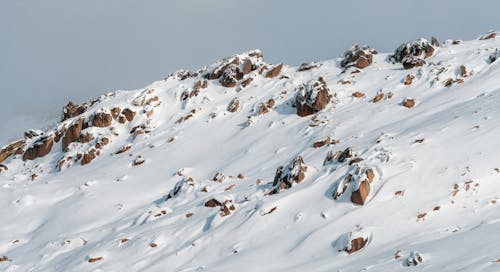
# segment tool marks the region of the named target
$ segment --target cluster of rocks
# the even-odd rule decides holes
[[[379,53],[374,49],[367,46],[361,47],[357,44],[356,44],[345,52],[343,60],[341,62],[341,67],[346,68],[355,67],[361,69],[365,68],[372,64],[373,59],[373,55]]]
[[[273,183],[273,188],[270,194],[277,194],[282,190],[291,188],[295,184],[302,182],[305,178],[305,174],[307,170],[307,167],[304,162],[302,156],[297,156],[290,162],[285,166],[281,166],[277,169]]]
[[[434,46],[425,39],[423,38],[412,42],[401,44],[390,58],[396,62],[401,63],[405,69],[411,69],[415,67],[422,66],[426,63],[424,59],[428,58],[433,55],[435,50]]]

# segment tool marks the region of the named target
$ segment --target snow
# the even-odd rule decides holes
[[[294,67],[284,66],[281,73],[289,77],[268,79],[254,71],[249,74],[256,78],[244,89],[222,87],[215,79],[197,95],[181,102],[181,95],[221,62],[200,70],[196,76],[184,78],[179,73],[138,90],[114,92],[103,96],[82,115],[89,119],[96,112],[114,107],[129,108],[138,113],[133,120],[124,124],[113,121],[112,128],[87,128],[83,131],[111,139],[97,158],[87,165],[74,164],[60,171],[55,166],[62,157],[87,150],[91,143],[74,143],[66,155],[57,144],[46,157],[24,162],[19,158],[10,158],[4,162],[10,170],[0,172],[0,254],[11,260],[0,263],[1,271],[413,271],[500,271],[500,250],[500,171],[499,142],[500,128],[500,63],[489,63],[489,57],[500,45],[498,38],[445,44],[426,59],[427,65],[405,71],[401,64],[388,62],[389,54],[373,54],[373,64],[358,73],[343,72],[339,59],[319,62],[318,67],[301,73]],[[376,176],[366,203],[361,206],[350,202],[349,191],[336,200],[332,197],[353,167],[346,162],[323,163],[328,152],[342,151],[350,147],[354,157],[364,158],[359,167],[373,169]],[[298,117],[293,106],[297,86],[324,77],[335,101],[313,116]],[[304,180],[290,188],[269,196],[277,168],[290,162],[301,155],[307,168]],[[233,202],[236,209],[226,216],[221,216],[219,207],[205,207],[204,203],[211,199]],[[350,254],[338,249],[349,248],[349,237],[364,237],[369,241],[362,250]],[[277,102],[268,113],[257,115],[258,106],[272,98]],[[340,141],[336,143],[313,149],[313,143],[329,137]],[[410,268],[406,263],[418,253],[424,261]],[[227,111],[227,106],[237,97],[240,108],[234,113]],[[406,97],[414,98],[417,104],[411,109],[401,106]],[[134,137],[129,131],[143,124],[145,132]],[[408,87],[402,83],[409,72],[416,76]],[[461,64],[466,66],[469,75],[463,79],[458,71]],[[464,80],[446,87],[443,82],[449,78]],[[366,97],[353,99],[351,93],[362,90]],[[375,104],[371,100],[380,92],[387,95]],[[129,143],[132,148],[121,154],[114,153]],[[217,172],[225,176],[222,182],[212,180]],[[161,103],[143,104],[156,95]],[[362,174],[353,181],[353,187],[366,177]],[[146,161],[139,165],[132,164],[138,156]],[[80,116],[62,122],[67,127]],[[89,258],[104,258],[89,264]],[[341,80],[349,80],[351,84],[341,85]],[[152,108],[152,117],[145,116]],[[39,176],[32,182],[32,173]],[[38,138],[28,140],[29,146]],[[243,60],[247,53],[238,56]]]

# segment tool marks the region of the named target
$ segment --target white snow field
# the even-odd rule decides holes
[[[179,71],[140,90],[120,91],[104,95],[82,107],[86,111],[70,114],[53,129],[45,131],[30,131],[17,146],[1,143],[0,164],[0,271],[388,271],[500,271],[500,64],[499,57],[500,39],[483,37],[470,41],[448,41],[432,46],[432,53],[413,52],[412,60],[424,60],[422,66],[406,69],[387,54],[357,48],[373,57],[371,64],[364,68],[342,68],[343,58],[315,63],[301,68],[266,63],[258,50],[237,55],[194,72]],[[298,116],[296,97],[308,90],[313,91],[303,105],[316,108],[307,116]],[[321,80],[328,86],[329,102],[319,108]],[[279,180],[273,182],[279,166],[285,166]],[[412,46],[429,46],[425,40],[417,40]],[[356,192],[363,194],[354,200]]]

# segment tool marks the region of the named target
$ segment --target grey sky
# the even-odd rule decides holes
[[[334,59],[354,43],[368,44],[383,52],[393,51],[402,41],[435,35],[441,40],[449,38],[472,39],[491,29],[498,29],[500,24],[499,14],[500,2],[483,0],[469,1],[456,0],[450,1],[423,0],[419,1],[390,0],[382,1],[282,0],[175,0],[84,0],[0,0],[0,117],[0,146],[20,135],[25,128],[45,126],[58,115],[63,104],[69,100],[82,102],[105,92],[120,89],[135,89],[162,78],[167,74],[181,68],[194,69],[229,55],[256,48],[262,49],[266,60],[296,65],[304,61]]]

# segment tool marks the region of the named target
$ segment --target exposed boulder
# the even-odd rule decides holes
[[[407,56],[403,58],[402,62],[404,69],[411,69],[413,68],[422,66],[426,64],[426,61],[418,57],[412,56]]]
[[[354,191],[352,192],[351,197],[351,202],[355,204],[362,205],[364,205],[369,194],[371,189],[370,187],[373,180],[375,176],[374,175],[374,171],[371,169],[367,169],[363,171],[361,171],[361,175],[360,176],[358,172],[358,180],[360,180],[358,188]]]
[[[413,81],[415,78],[415,76],[411,74],[408,74],[405,79],[403,83],[405,84],[403,85],[411,85]]]
[[[460,73],[461,77],[467,77],[467,70],[465,66],[463,65],[461,65],[460,68]]]
[[[489,32],[481,36],[479,39],[480,40],[494,39],[496,36],[496,32],[492,31]]]
[[[6,165],[2,164],[0,164],[0,173],[3,171],[7,171],[8,169],[8,167]]]
[[[31,147],[26,150],[23,156],[23,161],[32,160],[43,157],[48,154],[51,150],[53,146],[54,142],[54,136],[52,135],[48,135],[50,136],[45,136],[40,139],[36,142]]]
[[[113,118],[111,114],[106,112],[97,112],[99,113],[95,113],[92,120],[92,125],[96,127],[107,127],[111,125]]]
[[[137,113],[128,108],[127,108],[123,110],[122,113],[125,117],[128,122],[131,122],[134,118],[136,114]]]
[[[269,194],[274,194],[278,193],[282,190],[291,188],[295,184],[302,182],[305,178],[305,174],[307,170],[307,167],[304,162],[302,156],[298,156],[292,160],[288,165],[278,167],[273,183],[273,189]]]
[[[373,54],[377,54],[377,51],[367,46],[361,47],[357,44],[356,44],[344,53],[344,58],[341,62],[341,67],[345,68],[354,67],[361,69],[365,68],[372,64]]]
[[[436,47],[440,47],[440,44],[437,38],[433,36],[431,39],[431,42],[432,46]]]
[[[236,209],[234,205],[232,200],[225,200],[224,202],[220,202],[220,201],[214,198],[205,202],[204,206],[207,207],[220,207],[220,212],[218,213],[222,216],[227,216],[231,214]]]
[[[435,50],[433,46],[426,40],[422,38],[418,40],[400,45],[395,52],[391,57],[395,62],[403,62],[404,58],[409,56],[417,58],[427,58],[433,55]]]
[[[111,114],[113,118],[114,119],[115,119],[120,115],[121,109],[120,107],[115,107],[111,109]]]
[[[83,155],[83,158],[81,162],[81,165],[85,165],[88,164],[98,156],[98,151],[93,147],[91,147],[90,150]]]
[[[222,183],[225,179],[226,178],[224,174],[221,172],[217,172],[212,179],[214,181],[218,181],[216,182]]]
[[[295,100],[295,105],[297,109],[297,114],[302,117],[306,116],[311,115],[325,108],[330,101],[329,89],[326,83],[322,77],[319,77],[318,80],[313,80],[305,84],[300,85],[295,89],[296,93]]]
[[[377,103],[378,102],[384,98],[384,94],[383,92],[379,92],[373,99],[372,101],[373,103]]]
[[[64,136],[62,139],[62,149],[65,153],[66,152],[69,145],[69,144],[78,140],[81,133],[84,121],[84,118],[80,118],[72,124],[66,131]]]
[[[240,79],[242,79],[244,74],[243,73],[240,69],[238,65],[234,64],[230,64],[223,72],[220,78],[219,82],[222,86],[230,88],[235,87]]]
[[[268,71],[265,76],[267,78],[272,78],[277,77],[280,73],[282,69],[283,65],[284,64],[280,64],[276,66],[275,66]]]
[[[76,105],[74,104],[70,101],[63,109],[63,116],[62,121],[75,117],[83,113],[84,113],[88,106],[87,105],[87,104]]]
[[[342,251],[348,253],[348,254],[352,254],[361,250],[367,246],[369,241],[369,239],[366,234],[349,232],[340,236],[335,243],[335,247],[336,247],[338,251]]]
[[[209,80],[213,80],[218,79],[222,76],[226,69],[231,65],[239,65],[240,63],[240,61],[238,57],[233,57],[235,58],[231,58],[225,61],[219,66],[216,68],[207,76]]]
[[[312,63],[303,63],[299,66],[298,71],[301,72],[306,71],[317,68],[320,66],[314,62],[310,62]]]
[[[318,148],[328,144],[330,144],[331,140],[331,139],[332,138],[328,137],[324,140],[316,142],[313,144],[313,148]]]
[[[410,98],[405,98],[402,103],[403,106],[409,108],[411,108],[415,106],[415,100]]]
[[[248,78],[242,81],[241,84],[242,87],[245,88],[249,85],[250,85],[253,80],[253,77],[248,77]]]
[[[352,92],[352,96],[356,98],[361,98],[365,96],[365,94],[361,92],[357,91],[353,93]]]
[[[6,159],[13,155],[22,153],[24,148],[26,145],[26,140],[22,139],[24,140],[19,140],[8,145],[0,150],[0,163],[4,162]]]

